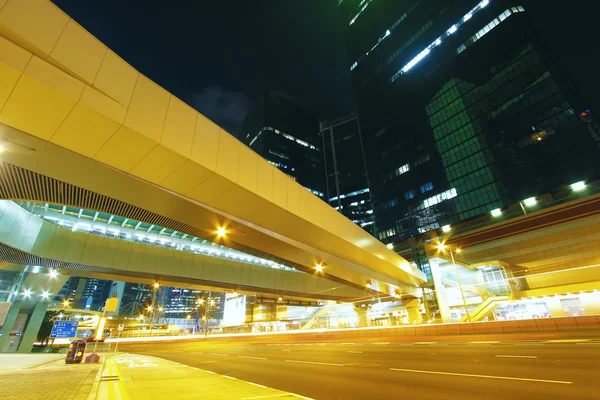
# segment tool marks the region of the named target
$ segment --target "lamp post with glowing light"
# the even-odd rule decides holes
[[[467,320],[471,323],[470,315],[461,282],[454,256],[454,252],[459,253],[462,251],[458,248],[453,251],[444,244],[440,242],[437,246],[439,251],[443,252],[447,250],[450,254],[451,258],[454,268],[457,281],[463,302],[464,308],[467,316]]]

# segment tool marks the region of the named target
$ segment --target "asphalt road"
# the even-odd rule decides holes
[[[159,357],[210,371],[320,400],[349,399],[526,399],[600,399],[600,340],[596,338],[588,341],[513,341],[415,342],[277,344],[225,343],[206,342],[124,346],[122,350]]]

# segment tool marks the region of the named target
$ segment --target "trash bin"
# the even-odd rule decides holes
[[[81,363],[84,355],[86,344],[87,342],[84,340],[73,340],[70,345],[65,361],[66,364]]]

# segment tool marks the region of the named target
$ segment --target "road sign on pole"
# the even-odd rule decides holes
[[[124,324],[119,324],[118,327],[118,331],[120,332],[124,330]]]
[[[75,338],[76,334],[78,323],[77,321],[55,321],[51,333],[50,338]]]

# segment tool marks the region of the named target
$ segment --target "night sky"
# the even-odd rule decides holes
[[[232,133],[237,135],[240,122],[252,104],[264,90],[271,89],[285,94],[323,120],[336,118],[354,110],[354,105],[347,62],[337,14],[337,0],[160,0],[52,0],[62,9],[137,69]],[[600,56],[597,49],[600,38],[595,1],[589,0],[523,0],[524,5],[571,72],[577,84],[589,100],[591,109],[600,108],[597,94],[600,89]]]
[[[221,0],[215,1],[193,0],[52,0],[63,10],[138,70],[233,134],[237,133],[239,123],[254,102],[265,89],[280,91],[322,119],[333,119],[352,111],[354,106],[344,48],[338,22],[337,0]]]

